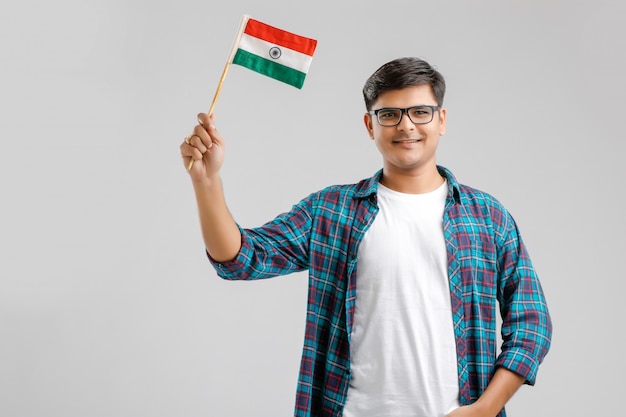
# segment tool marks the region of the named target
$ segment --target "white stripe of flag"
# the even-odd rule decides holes
[[[307,73],[313,58],[307,55],[282,46],[270,43],[258,38],[243,33],[239,44],[239,48],[248,52],[297,70],[302,72]],[[281,55],[276,59],[270,55],[270,49],[274,47],[280,49]]]

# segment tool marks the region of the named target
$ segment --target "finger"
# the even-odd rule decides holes
[[[214,115],[210,115],[206,113],[199,113],[197,116],[198,123],[203,126],[208,126],[210,122],[210,118]]]
[[[194,133],[189,136],[188,144],[196,148],[203,154],[207,151],[208,147],[206,144],[211,139],[204,139],[203,141],[203,139],[200,135],[206,136],[207,138],[209,137],[207,133],[205,132],[198,132],[198,134]],[[195,133],[196,129],[194,129]]]
[[[217,130],[215,126],[215,115],[213,114],[199,113],[197,117],[200,125],[206,130],[210,137],[213,142],[219,145],[224,145],[224,141],[223,139]]]
[[[193,159],[198,160],[203,158],[203,154],[205,151],[206,153],[206,147],[203,153],[202,151],[201,150],[194,146],[190,143],[183,142],[180,146],[181,155],[185,158],[190,157]],[[191,142],[194,138],[191,138],[190,141]]]
[[[224,141],[221,135],[217,129],[214,123],[214,117],[215,116],[211,115],[208,121],[209,121],[208,125],[205,125],[207,131],[211,138],[213,142],[217,145],[223,146],[224,145]]]
[[[196,125],[193,130],[192,137],[190,140],[192,145],[196,146],[201,149],[203,153],[208,149],[212,147],[213,143],[212,139],[209,133],[205,129],[202,125]]]

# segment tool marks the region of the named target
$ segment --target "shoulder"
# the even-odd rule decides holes
[[[476,220],[480,220],[501,227],[509,227],[513,220],[504,205],[495,197],[491,194],[480,189],[458,182],[452,173],[448,169],[440,167],[440,171],[446,176],[450,184],[450,192],[454,199],[455,203],[452,210],[459,216]]]
[[[344,204],[351,200],[366,198],[371,195],[376,193],[381,171],[371,177],[363,179],[355,183],[330,185],[318,191],[311,194],[305,199],[317,205]]]
[[[473,206],[481,206],[500,211],[506,211],[506,209],[498,199],[491,194],[482,190],[463,184],[459,184],[459,199],[462,204],[467,204]]]

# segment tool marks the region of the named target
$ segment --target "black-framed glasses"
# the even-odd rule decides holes
[[[431,105],[420,105],[407,108],[385,108],[369,111],[368,113],[376,116],[378,123],[382,126],[395,126],[399,124],[404,114],[406,113],[412,123],[417,124],[425,124],[430,123],[433,119],[435,111],[439,111],[440,107]]]

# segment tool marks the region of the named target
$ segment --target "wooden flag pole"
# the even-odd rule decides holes
[[[227,73],[228,69],[230,66],[230,59],[225,65],[217,88],[210,108],[208,114],[210,115],[212,114],[218,97],[220,93]]]
[[[218,97],[221,91],[228,69],[229,68],[239,44],[245,27],[249,17],[248,15],[243,15],[241,22],[229,54],[229,56],[224,67],[221,77],[208,113],[209,117],[213,112]],[[193,166],[194,161],[192,157],[187,167],[187,171],[190,171]]]

